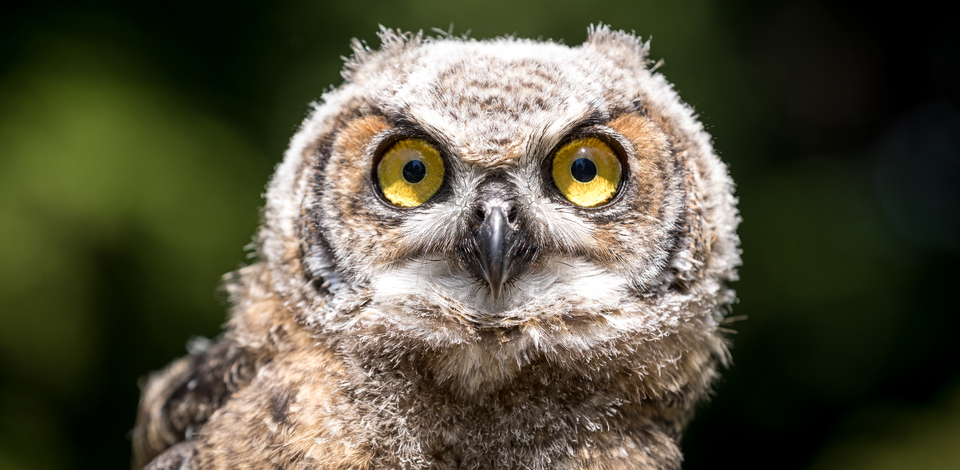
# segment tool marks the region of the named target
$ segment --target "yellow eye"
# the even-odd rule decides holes
[[[394,205],[402,207],[416,207],[428,201],[440,187],[444,176],[444,164],[437,149],[423,139],[405,139],[394,144],[383,156],[378,165],[377,174],[381,191],[385,198]]]
[[[574,204],[583,207],[592,207],[600,205],[612,199],[618,188],[622,174],[620,162],[613,150],[605,143],[595,137],[589,137],[575,140],[565,145],[554,154],[552,173],[554,183],[564,197]]]

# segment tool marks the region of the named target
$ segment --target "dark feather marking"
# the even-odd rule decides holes
[[[287,416],[290,406],[295,400],[295,390],[282,390],[281,392],[273,397],[272,417],[274,422],[278,424],[282,424],[286,422]]]
[[[195,441],[185,441],[175,445],[162,453],[152,460],[143,470],[179,470],[185,468],[189,463],[195,452]]]
[[[228,340],[222,340],[203,353],[190,357],[186,369],[170,377],[163,377],[163,391],[155,401],[141,403],[141,412],[133,434],[143,436],[147,433],[157,433],[142,440],[134,439],[140,443],[135,449],[135,460],[143,464],[172,445],[188,438],[202,427],[210,416],[221,406],[229,396],[250,382],[256,373],[255,358],[251,352],[237,346]],[[160,422],[152,422],[153,411],[158,409]]]

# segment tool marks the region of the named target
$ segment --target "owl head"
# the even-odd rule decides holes
[[[271,287],[298,313],[298,323],[322,339],[381,360],[385,367],[402,357],[418,356],[439,380],[468,395],[502,387],[535,360],[583,373],[616,363],[650,372],[667,369],[684,353],[723,358],[727,354],[716,327],[735,295],[724,284],[735,278],[739,259],[736,201],[731,180],[701,124],[647,59],[648,45],[631,34],[592,26],[587,41],[578,47],[508,37],[483,41],[445,36],[434,38],[382,30],[377,51],[357,41],[344,72],[345,83],[322,96],[296,134],[269,186],[258,254],[269,270]]]

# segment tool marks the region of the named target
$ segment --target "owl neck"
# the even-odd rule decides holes
[[[630,468],[678,468],[681,459],[677,443],[694,405],[706,391],[701,377],[671,377],[670,391],[629,367],[597,363],[591,367],[580,364],[556,365],[542,356],[510,371],[497,370],[482,361],[497,361],[492,352],[465,375],[458,375],[445,365],[450,361],[463,361],[466,354],[482,354],[476,351],[423,351],[395,353],[398,349],[366,347],[376,341],[358,342],[341,340],[331,343],[346,363],[346,379],[343,386],[352,403],[358,404],[370,414],[363,419],[376,424],[373,429],[405,429],[399,436],[391,436],[389,456],[398,448],[415,445],[439,454],[449,453],[463,465],[470,454],[449,448],[443,441],[459,442],[463,449],[522,449],[508,458],[522,462],[547,461],[543,468],[578,468],[599,457],[620,459]],[[476,455],[478,468],[488,468],[490,455],[482,458]],[[691,371],[713,365],[685,363],[681,367]],[[370,436],[375,442],[383,436]]]

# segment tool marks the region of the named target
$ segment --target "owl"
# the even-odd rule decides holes
[[[223,334],[152,376],[145,382],[133,440],[135,468],[162,469],[676,469],[683,459],[678,445],[683,429],[730,357],[721,326],[736,294],[725,284],[735,279],[740,260],[734,185],[702,125],[648,59],[649,43],[602,25],[590,27],[587,41],[578,47],[509,37],[487,40],[382,31],[378,50],[355,40],[342,85],[324,94],[298,130],[268,187],[262,225],[256,239],[256,262],[225,277],[232,309]]]

